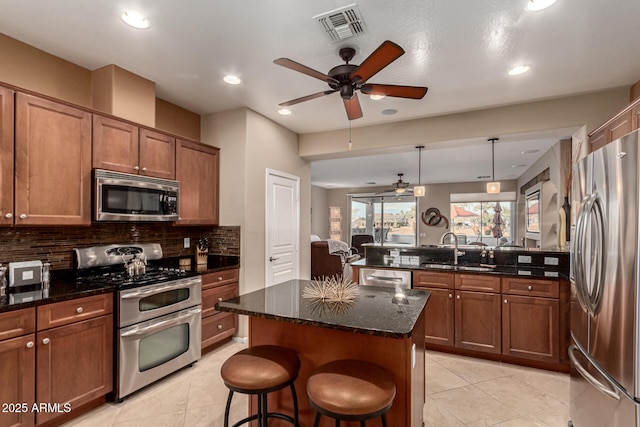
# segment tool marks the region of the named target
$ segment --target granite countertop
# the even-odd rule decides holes
[[[406,298],[399,300],[394,289],[370,286],[360,288],[360,294],[353,303],[335,306],[302,297],[304,288],[312,282],[308,280],[293,280],[220,302],[216,304],[218,310],[268,319],[364,334],[397,338],[406,338],[410,336],[430,294],[426,291],[415,289],[404,290]]]
[[[390,265],[378,262],[367,262],[367,259],[362,259],[351,263],[352,266],[363,268],[371,267],[374,268],[385,268],[414,270],[435,271],[447,273],[483,274],[505,276],[528,277],[547,279],[568,279],[567,274],[563,271],[546,269],[542,267],[518,266],[504,266],[486,267],[478,265],[463,265],[455,266],[451,264],[439,264],[435,263],[419,264],[398,264]]]
[[[47,292],[35,287],[22,287],[19,293],[8,293],[6,300],[0,300],[0,313],[20,309],[67,300],[111,292],[115,292],[115,285],[78,283],[75,270],[71,269],[63,269],[61,270],[52,270],[50,288]],[[239,256],[215,255],[211,254],[208,258],[208,265],[196,266],[194,256],[186,257],[164,258],[159,262],[160,266],[179,268],[179,259],[191,258],[191,267],[184,269],[196,271],[201,274],[205,274],[240,267]]]

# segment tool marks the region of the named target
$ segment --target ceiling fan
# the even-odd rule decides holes
[[[350,47],[340,48],[339,55],[346,63],[333,68],[326,74],[319,72],[287,58],[280,58],[273,61],[276,64],[327,82],[331,89],[281,103],[280,106],[286,107],[334,93],[339,92],[344,104],[349,120],[360,119],[363,115],[356,91],[360,90],[363,94],[372,95],[378,95],[414,99],[422,99],[427,92],[428,87],[375,84],[366,83],[369,79],[405,53],[399,45],[387,40],[380,45],[377,49],[358,66],[349,63],[355,55],[355,49]]]
[[[394,192],[397,194],[413,194],[413,188],[409,188],[410,183],[403,181],[403,173],[397,173],[399,179],[391,185],[391,189],[387,189],[375,194],[382,194]]]

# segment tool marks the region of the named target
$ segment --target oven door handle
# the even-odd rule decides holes
[[[166,320],[158,322],[143,328],[137,328],[120,334],[121,337],[135,336],[139,335],[143,335],[151,331],[159,329],[165,328],[172,325],[180,323],[185,319],[192,317],[197,314],[201,313],[202,309],[198,308],[196,309],[190,310],[186,313],[171,319]]]
[[[134,292],[122,295],[120,298],[123,299],[132,299],[137,298],[141,296],[146,296],[171,290],[183,288],[186,288],[194,284],[190,282],[182,282],[180,283],[166,286],[143,291]]]

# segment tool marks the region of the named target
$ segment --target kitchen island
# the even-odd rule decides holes
[[[333,305],[303,298],[304,287],[312,283],[306,280],[293,280],[217,303],[218,310],[249,316],[249,346],[269,344],[283,346],[294,350],[300,355],[301,367],[295,386],[298,393],[300,420],[300,425],[313,425],[314,414],[306,397],[306,383],[313,371],[322,364],[339,359],[359,359],[378,364],[388,370],[393,377],[397,390],[394,402],[388,414],[389,425],[421,427],[423,422],[422,413],[425,399],[424,336],[424,308],[429,297],[429,292],[415,289],[405,290],[399,295],[391,288],[362,287],[359,295],[352,304]],[[291,393],[285,391],[269,394],[269,411],[292,413]],[[256,399],[250,399],[250,413],[256,413]],[[321,426],[333,425],[333,421],[323,416]],[[352,427],[360,423],[343,423],[343,426]],[[279,421],[274,426],[288,425]]]

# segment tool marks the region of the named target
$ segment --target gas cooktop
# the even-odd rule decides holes
[[[89,269],[77,272],[76,278],[79,285],[99,284],[106,285],[112,285],[119,289],[126,289],[167,282],[190,277],[197,276],[198,272],[186,271],[182,269],[148,266],[145,274],[133,276],[129,276],[123,271],[121,267],[117,269],[113,267]]]

